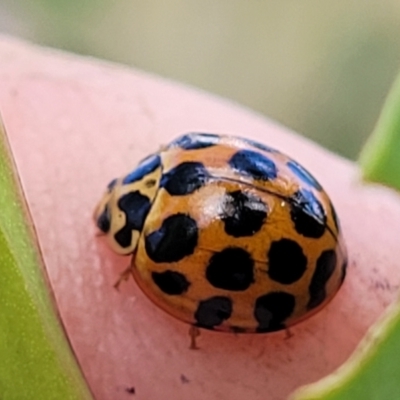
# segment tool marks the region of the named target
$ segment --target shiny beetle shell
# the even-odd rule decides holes
[[[112,248],[120,254],[133,254],[131,271],[138,285],[155,304],[173,316],[194,326],[221,331],[246,332],[270,332],[286,328],[313,314],[331,300],[344,280],[347,262],[346,251],[335,210],[328,196],[315,178],[298,163],[281,152],[257,142],[243,138],[203,133],[191,133],[178,138],[158,152],[146,158],[128,175],[112,181],[94,213],[97,226],[107,237]]]

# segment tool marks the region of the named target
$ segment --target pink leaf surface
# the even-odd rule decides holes
[[[261,116],[210,95],[132,69],[36,47],[3,37],[0,41],[0,107],[37,232],[57,304],[73,348],[89,384],[98,400],[132,398],[141,400],[180,399],[203,400],[284,399],[298,386],[317,380],[331,372],[347,359],[367,329],[394,299],[400,285],[398,230],[400,223],[400,196],[392,190],[360,183],[356,166]],[[347,277],[343,286],[332,302],[318,314],[291,328],[292,336],[286,339],[286,333],[239,335],[202,331],[198,343],[201,349],[197,351],[189,350],[188,326],[159,310],[140,291],[132,279],[122,285],[118,292],[112,286],[129,263],[129,258],[114,255],[98,236],[92,220],[93,209],[109,180],[128,171],[141,159],[175,137],[188,131],[200,131],[240,135],[261,141],[290,155],[312,172],[331,196],[340,218],[350,258]]]

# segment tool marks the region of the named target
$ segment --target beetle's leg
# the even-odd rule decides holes
[[[190,349],[193,350],[198,350],[199,348],[198,346],[197,348],[196,339],[199,335],[200,337],[200,332],[199,328],[193,325],[191,325],[189,329],[189,333],[191,340]]]
[[[119,279],[117,281],[114,285],[114,288],[118,290],[119,290],[119,287],[122,281],[127,281],[132,274],[133,277],[133,268],[132,264],[126,268],[120,275]]]
[[[286,327],[285,329],[286,333],[286,335],[285,340],[286,340],[290,339],[293,335],[293,333],[289,330],[290,329]]]

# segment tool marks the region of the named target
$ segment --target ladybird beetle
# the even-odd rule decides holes
[[[314,177],[297,162],[280,152],[263,144],[244,138],[204,133],[191,133],[182,136],[140,162],[132,172],[109,183],[107,190],[95,211],[95,220],[98,227],[107,237],[112,249],[121,254],[133,254],[132,264],[122,277],[129,273],[133,275],[138,285],[151,300],[163,310],[194,327],[191,335],[196,336],[198,327],[220,331],[259,333],[284,329],[313,314],[331,300],[344,280],[347,262],[346,251],[335,210],[328,196]]]

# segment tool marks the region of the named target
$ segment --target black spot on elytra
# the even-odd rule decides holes
[[[182,136],[171,142],[168,147],[173,147],[177,146],[185,150],[191,150],[200,149],[213,146],[219,143],[220,137],[219,135],[207,133],[190,133]]]
[[[268,274],[271,279],[282,284],[291,284],[299,280],[303,275],[307,267],[307,259],[302,250],[301,246],[293,240],[287,239],[282,239],[278,241],[272,242],[267,255],[269,265],[268,270]]]
[[[322,187],[319,183],[307,170],[294,160],[287,161],[287,165],[292,172],[302,181],[307,184],[319,191],[322,191]]]
[[[160,229],[151,233],[145,237],[145,246],[148,256],[154,261],[159,263],[166,262],[173,262],[178,261],[187,256],[193,253],[198,241],[198,228],[194,219],[185,214],[176,214],[169,217],[164,220]]]
[[[150,199],[146,196],[137,191],[133,191],[126,194],[121,197],[118,202],[118,206],[126,215],[126,225],[116,233],[114,237],[117,243],[122,247],[128,247],[131,245],[132,235],[132,230],[141,231],[143,227],[145,219],[151,207]]]
[[[216,326],[221,324],[231,316],[232,312],[232,301],[230,298],[221,296],[216,296],[206,300],[200,301],[197,309],[194,315],[197,322],[196,325],[203,328],[212,329]]]
[[[295,299],[293,295],[285,292],[272,292],[257,298],[254,311],[254,316],[259,324],[257,331],[260,332],[270,332],[280,330],[285,328],[284,321],[293,313],[295,306]]]
[[[295,228],[298,233],[306,237],[313,238],[319,238],[324,234],[326,227],[326,213],[320,202],[319,202],[311,191],[303,189],[301,189],[294,194],[289,200],[290,208],[291,206],[290,214]]]
[[[162,176],[160,186],[164,188],[170,195],[185,195],[190,194],[206,184],[210,176],[203,164],[199,162],[183,162]]]
[[[152,278],[154,282],[160,289],[160,290],[169,295],[180,295],[186,292],[190,284],[184,275],[175,271],[167,270],[160,273],[158,272],[152,272]]]
[[[247,289],[254,281],[254,263],[249,253],[240,248],[228,248],[220,252],[214,254],[211,258],[206,270],[206,278],[211,285],[217,288],[233,291],[242,291]]]
[[[110,219],[109,210],[107,206],[106,206],[103,211],[98,217],[96,222],[97,226],[102,232],[106,233],[109,231],[110,227]]]
[[[277,169],[275,163],[271,159],[260,153],[255,151],[249,150],[240,150],[233,155],[229,161],[229,165],[236,171],[241,174],[251,177],[256,180],[260,180],[267,181],[275,179],[277,176]]]
[[[152,155],[148,157],[141,161],[139,165],[130,173],[126,176],[124,178],[122,182],[124,184],[129,184],[141,180],[145,176],[153,172],[161,166],[161,161],[160,156],[156,154],[157,155]]]
[[[227,193],[222,201],[222,207],[221,220],[224,222],[225,232],[229,235],[236,237],[251,236],[260,230],[267,216],[267,205],[257,196],[253,194],[240,191]]]
[[[309,287],[310,299],[307,308],[310,309],[314,308],[320,305],[326,298],[326,285],[329,279],[332,275],[334,271],[336,266],[337,260],[336,252],[333,250],[325,250],[320,256],[317,261],[315,270]]]
[[[253,147],[266,152],[278,153],[279,151],[273,148],[266,145],[250,139],[245,138],[241,138],[245,143]]]

